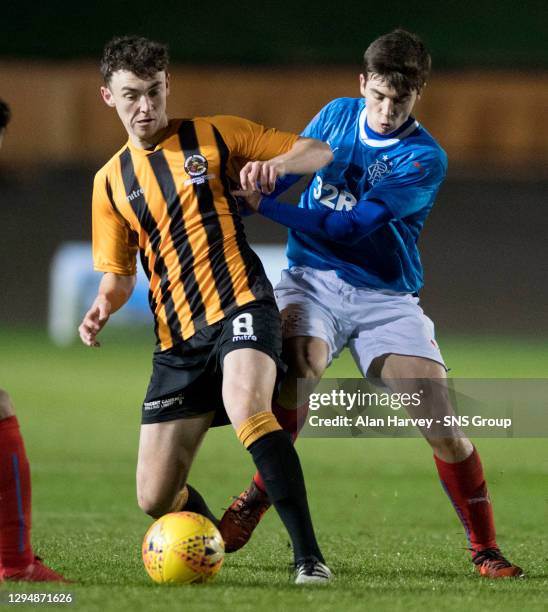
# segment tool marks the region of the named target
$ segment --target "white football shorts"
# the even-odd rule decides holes
[[[376,357],[390,353],[428,358],[446,367],[435,339],[433,322],[425,315],[419,304],[419,298],[408,294],[354,287],[338,277],[334,271],[324,271],[302,266],[282,271],[281,281],[275,288],[275,297],[282,316],[283,337],[310,336],[321,338],[328,344],[330,353],[329,362],[340,354],[344,347],[348,346],[364,378],[371,363]]]

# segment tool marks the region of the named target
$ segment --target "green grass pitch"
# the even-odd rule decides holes
[[[472,570],[460,525],[438,482],[429,449],[421,439],[300,440],[298,444],[319,539],[337,579],[324,588],[298,588],[290,582],[290,551],[286,534],[273,511],[268,513],[248,547],[227,558],[218,578],[211,584],[169,588],[153,584],[143,570],[139,546],[150,520],[136,507],[134,477],[139,425],[139,407],[149,375],[151,340],[138,335],[105,334],[103,348],[94,351],[78,345],[63,350],[52,347],[40,331],[0,331],[0,383],[14,397],[32,467],[34,508],[33,541],[37,553],[77,583],[66,588],[75,593],[75,602],[67,609],[107,611],[284,610],[338,611],[369,610],[546,610],[548,544],[546,540],[548,462],[545,439],[477,439],[490,485],[497,522],[499,543],[508,556],[527,570],[527,578],[519,581],[483,581]],[[473,337],[440,339],[454,377],[545,377],[548,370],[545,340]],[[229,427],[210,431],[193,469],[190,481],[201,490],[217,513],[247,484],[253,471],[251,460]],[[60,590],[54,586],[1,584],[0,593],[3,603],[8,592],[39,592]],[[331,377],[358,375],[347,353],[332,366]]]

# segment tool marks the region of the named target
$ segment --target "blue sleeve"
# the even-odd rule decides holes
[[[276,180],[275,188],[270,197],[276,197],[286,191],[304,175],[288,174],[283,177]]]
[[[328,111],[329,105],[320,110],[313,118],[308,124],[302,132],[300,136],[307,138],[315,138],[320,140],[324,140],[324,132],[323,128],[325,117]]]
[[[444,157],[422,158],[418,157],[406,161],[390,174],[384,178],[368,192],[368,198],[377,199],[383,201],[391,212],[394,218],[399,219],[412,215],[432,203],[445,176],[446,170],[446,161]]]
[[[348,244],[354,244],[392,219],[392,214],[383,202],[369,199],[361,201],[349,211],[338,211],[315,209],[305,209],[278,201],[271,197],[262,197],[258,213],[292,229],[313,235],[320,238]]]

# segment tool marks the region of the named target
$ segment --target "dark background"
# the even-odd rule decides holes
[[[6,57],[72,59],[97,57],[106,40],[114,34],[137,33],[169,42],[173,60],[178,62],[256,65],[358,63],[368,41],[398,26],[419,32],[429,47],[437,69],[461,69],[465,67],[488,67],[531,69],[548,67],[547,19],[548,11],[545,0],[526,0],[519,2],[504,0],[424,0],[417,2],[398,0],[383,3],[354,0],[299,2],[284,0],[257,2],[230,2],[215,0],[206,3],[173,0],[152,2],[146,0],[73,3],[54,1],[38,3],[18,2],[3,8],[0,26],[0,54]]]

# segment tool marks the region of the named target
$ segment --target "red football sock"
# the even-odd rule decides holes
[[[436,465],[442,484],[452,503],[464,527],[472,551],[479,551],[488,548],[497,547],[493,513],[480,458],[475,448],[472,454],[463,461],[455,463],[446,463],[434,455]]]
[[[289,432],[294,443],[305,422],[308,411],[308,403],[297,409],[287,409],[283,407],[275,401],[272,402],[272,411],[283,430]],[[257,470],[253,478],[255,485],[264,493],[266,493],[266,488],[262,479],[262,478]]]
[[[21,569],[33,562],[34,557],[30,542],[31,516],[31,496],[30,469],[16,415],[0,420],[0,567],[7,569]]]

